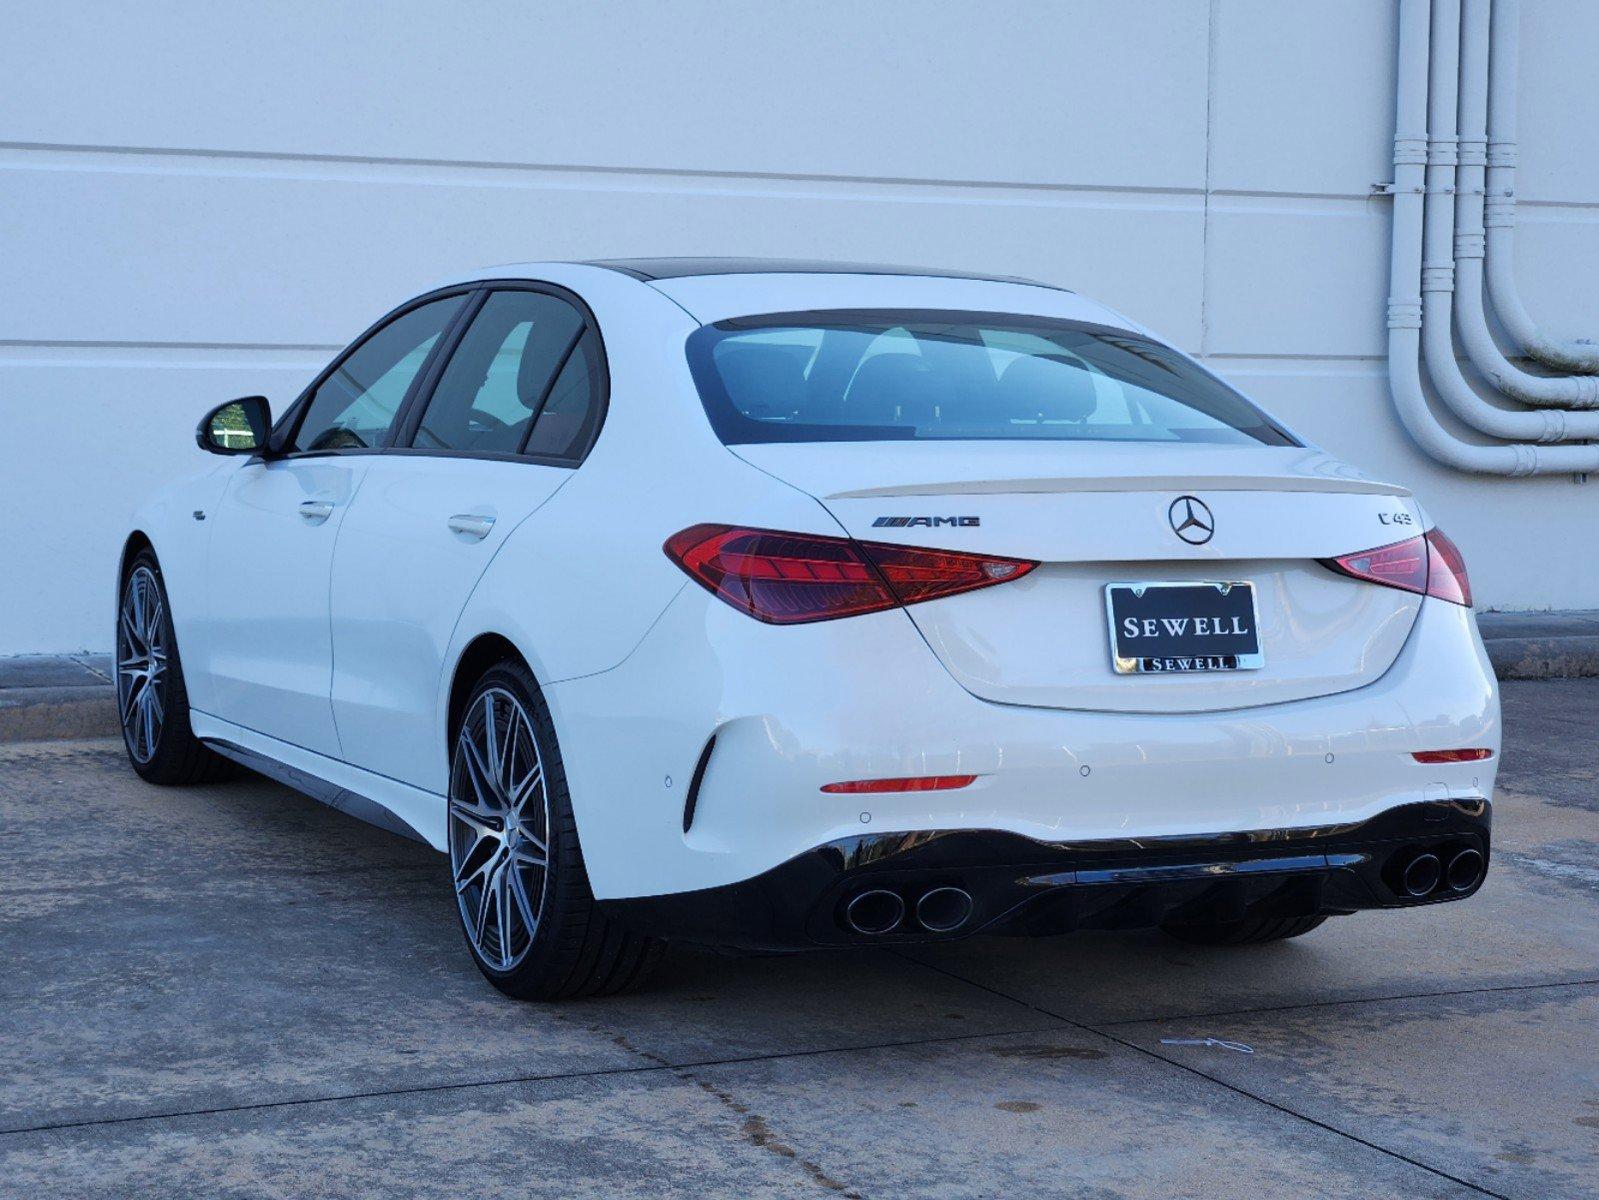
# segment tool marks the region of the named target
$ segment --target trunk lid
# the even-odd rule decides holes
[[[1199,712],[1278,703],[1351,690],[1378,679],[1397,658],[1420,608],[1420,596],[1335,575],[1315,561],[1418,536],[1425,520],[1406,489],[1373,481],[1320,451],[1296,447],[1172,446],[1144,443],[918,442],[738,445],[731,449],[751,464],[812,495],[857,539],[1039,560],[1040,567],[1015,582],[908,607],[907,612],[942,663],[967,690],[988,701],[1068,709],[1126,712]],[[1264,665],[1257,670],[1118,674],[1113,668],[1105,588],[1108,584],[1252,582]],[[1210,537],[1197,546],[1177,535],[1170,512],[1186,496],[1208,508]]]

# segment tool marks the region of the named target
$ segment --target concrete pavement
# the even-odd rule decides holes
[[[0,1196],[592,1196],[1555,1197],[1599,1196],[1599,701],[1599,679],[1506,683],[1508,730],[1492,871],[1480,895],[1460,905],[1338,919],[1298,942],[1226,951],[1181,945],[1155,934],[973,940],[905,954],[866,951],[743,960],[675,950],[653,989],[634,996],[548,1007],[512,1004],[480,980],[459,942],[439,857],[259,779],[179,791],[140,783],[112,741],[0,746]],[[1255,1053],[1161,1042],[1208,1037],[1249,1044]]]

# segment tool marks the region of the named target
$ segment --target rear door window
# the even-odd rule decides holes
[[[439,380],[411,443],[416,448],[480,453],[517,454],[539,415],[561,400],[559,382],[584,330],[584,317],[574,306],[555,296],[524,289],[492,292],[471,322]]]
[[[570,461],[581,460],[594,440],[604,408],[604,370],[598,335],[591,329],[585,332],[561,369],[538,416],[526,448],[527,454]]]

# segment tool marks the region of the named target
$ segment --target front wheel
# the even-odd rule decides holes
[[[640,985],[661,958],[665,943],[621,929],[598,911],[590,889],[552,723],[535,681],[522,664],[508,660],[486,671],[469,698],[453,745],[448,798],[448,840],[452,882],[465,939],[481,973],[502,992],[520,999],[553,999],[621,992]]]
[[[232,773],[232,765],[196,739],[190,726],[189,705],[168,599],[155,554],[148,548],[137,553],[128,565],[118,603],[114,670],[120,725],[129,759],[135,771],[148,782],[167,785],[202,783],[225,778]]]

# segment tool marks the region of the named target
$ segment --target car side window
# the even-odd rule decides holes
[[[521,447],[530,425],[555,397],[552,387],[584,329],[584,316],[568,302],[546,293],[523,290],[501,290],[490,294],[453,353],[433,393],[412,442],[415,448],[487,453],[516,453]]]
[[[583,335],[561,369],[538,416],[526,448],[527,454],[578,460],[585,454],[595,435],[603,410],[602,396],[603,370],[598,335],[590,328]]]
[[[302,452],[372,448],[381,445],[409,389],[437,341],[465,301],[465,295],[443,297],[409,310],[378,329],[351,351],[315,389],[289,449]]]

